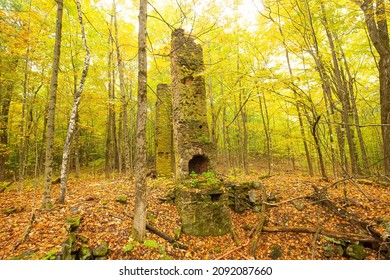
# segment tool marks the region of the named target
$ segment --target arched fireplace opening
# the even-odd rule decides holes
[[[206,156],[200,155],[196,155],[189,161],[188,166],[189,173],[190,175],[193,171],[194,172],[197,174],[201,174],[204,172],[210,171],[209,170],[209,166],[210,162],[208,158]]]

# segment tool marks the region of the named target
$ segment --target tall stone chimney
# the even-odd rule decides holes
[[[173,103],[173,128],[175,156],[175,173],[176,179],[183,179],[192,172],[199,174],[208,171],[213,170],[214,152],[214,146],[210,140],[207,119],[206,96],[205,83],[203,71],[204,71],[203,52],[201,46],[194,42],[194,38],[187,34],[181,28],[173,31],[172,35],[171,54],[171,69],[172,81]]]
[[[173,141],[172,107],[172,93],[171,86],[166,84],[159,84],[157,87],[156,117],[155,125],[156,129],[156,171],[158,176],[171,177],[173,172],[174,164]]]

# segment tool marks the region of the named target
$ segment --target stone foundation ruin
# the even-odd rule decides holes
[[[198,236],[217,236],[224,235],[231,232],[231,222],[229,210],[227,203],[228,195],[222,189],[197,190],[185,188],[177,190],[176,197],[176,204],[182,220],[182,233]]]

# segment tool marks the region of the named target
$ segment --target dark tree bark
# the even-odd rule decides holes
[[[355,0],[363,12],[368,30],[369,36],[380,57],[379,62],[379,73],[380,93],[381,115],[382,133],[383,145],[384,171],[386,176],[390,176],[390,54],[389,33],[386,12],[386,5],[388,5],[385,0]]]

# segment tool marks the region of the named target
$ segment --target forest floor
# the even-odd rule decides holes
[[[149,260],[164,259],[193,260],[226,259],[230,260],[253,259],[269,259],[276,258],[286,260],[336,259],[349,259],[344,255],[334,254],[326,257],[324,250],[326,244],[338,242],[321,234],[286,232],[260,232],[256,254],[250,255],[251,231],[259,222],[259,212],[248,210],[240,214],[231,211],[232,223],[239,243],[235,242],[230,234],[218,237],[197,237],[181,234],[178,243],[188,246],[186,250],[180,249],[156,235],[148,231],[145,239],[154,241],[137,246],[128,252],[124,252],[124,248],[128,242],[133,221],[128,217],[134,213],[134,181],[122,179],[85,178],[83,179],[70,179],[65,205],[56,205],[51,211],[39,209],[42,198],[42,187],[33,188],[34,182],[25,182],[23,186],[16,182],[4,192],[0,193],[0,259],[42,259],[50,253],[55,254],[62,250],[61,244],[68,236],[66,221],[67,217],[77,215],[82,217],[81,225],[76,230],[77,234],[86,237],[89,248],[94,248],[107,241],[109,245],[108,259],[126,259]],[[332,182],[295,174],[280,174],[261,180],[266,192],[276,194],[282,203],[275,207],[267,208],[264,226],[273,227],[299,227],[329,230],[334,232],[362,234],[363,230],[309,199],[299,199],[303,209],[299,210],[289,200],[313,193],[313,185],[319,188],[332,186]],[[376,184],[369,185],[361,184],[357,185],[347,181],[344,189],[344,183],[328,188],[327,195],[331,200],[353,214],[370,223],[382,235],[384,230],[379,221],[390,219],[390,188]],[[160,199],[174,184],[171,179],[148,179],[148,216],[147,223],[168,235],[173,237],[181,225],[180,217],[174,204],[164,203]],[[366,259],[374,260],[383,258],[378,253],[378,248],[365,247]],[[255,174],[250,177],[234,178],[243,181],[259,181],[259,176]],[[35,209],[35,218],[28,235],[24,234],[29,227],[32,209]],[[116,202],[116,197],[123,194],[128,196],[127,203]],[[52,190],[53,198],[57,198],[59,193],[59,185],[54,185]],[[344,201],[344,190],[347,190],[348,204]]]

